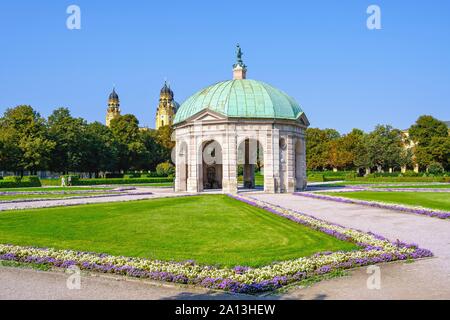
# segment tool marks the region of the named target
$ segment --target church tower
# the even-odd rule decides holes
[[[160,92],[160,97],[156,115],[156,122],[155,127],[157,131],[159,128],[167,125],[172,126],[175,115],[178,109],[179,105],[174,99],[174,94],[167,82],[165,82],[163,87]]]
[[[120,102],[118,94],[115,92],[115,88],[113,88],[113,90],[109,97],[108,102],[108,106],[106,118],[106,126],[110,127],[110,124],[112,120],[118,118],[120,115]]]

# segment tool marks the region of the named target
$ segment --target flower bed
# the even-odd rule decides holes
[[[312,256],[276,263],[262,267],[254,268],[239,266],[232,268],[222,268],[198,265],[191,261],[183,262],[168,262],[138,258],[120,257],[101,254],[62,250],[22,247],[10,245],[0,245],[0,260],[9,260],[28,263],[43,264],[64,268],[74,265],[86,270],[108,273],[114,273],[123,275],[184,284],[191,284],[213,289],[217,289],[240,293],[256,293],[273,290],[309,277],[326,273],[339,269],[344,269],[384,262],[431,257],[432,253],[413,244],[409,245],[401,242],[392,243],[380,236],[373,234],[347,228],[318,219],[293,210],[289,210],[246,197],[233,196],[233,198],[253,206],[261,208],[277,215],[325,233],[339,239],[355,243],[362,249],[351,251],[325,252],[316,254]]]
[[[36,198],[24,199],[6,200],[4,201],[0,200],[0,204],[16,203],[35,202],[53,201],[66,200],[83,199],[106,198],[113,197],[130,196],[130,195],[134,196],[153,195],[153,193],[151,192],[143,192],[127,193],[123,193],[118,192],[114,193],[102,194],[95,195],[89,194],[91,195],[86,195],[82,196],[82,195],[66,197],[54,198]]]
[[[392,204],[374,201],[368,201],[351,199],[337,196],[332,196],[313,193],[307,192],[300,192],[293,195],[307,197],[316,199],[332,201],[351,204],[355,204],[373,207],[393,210],[410,213],[443,219],[447,219],[450,218],[450,212],[448,212],[423,208],[410,207],[397,204]]]
[[[112,190],[107,190],[99,189],[97,190],[85,190],[63,191],[6,191],[4,192],[0,191],[0,196],[10,196],[31,195],[66,195],[72,194],[76,195],[81,194],[81,195],[85,194],[89,194],[102,192],[104,193],[108,192],[111,193],[115,193],[123,191],[124,190],[118,190],[116,189]]]

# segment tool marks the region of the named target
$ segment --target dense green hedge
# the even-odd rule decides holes
[[[308,169],[307,174],[307,180],[310,182],[318,182],[337,181],[346,180],[348,176],[349,177],[351,178],[353,177],[357,177],[356,172],[352,171],[337,171],[337,172],[329,170],[325,171],[309,171]]]
[[[76,185],[111,185],[132,184],[139,184],[160,183],[164,183],[173,182],[174,180],[173,178],[169,178],[146,178],[112,179],[81,179],[71,184]]]
[[[0,188],[18,188],[37,187],[41,187],[41,183],[38,177],[36,176],[27,176],[21,177],[15,176],[12,176],[8,177],[4,177],[4,179],[0,180]]]

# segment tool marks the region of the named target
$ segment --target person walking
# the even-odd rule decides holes
[[[61,187],[66,187],[66,181],[64,176],[62,176],[61,181]]]

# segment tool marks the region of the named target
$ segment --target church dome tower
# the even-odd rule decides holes
[[[113,88],[113,92],[109,95],[107,112],[106,119],[106,126],[110,127],[111,121],[114,119],[118,118],[120,115],[120,102],[119,97],[115,90],[115,88]]]
[[[156,115],[156,122],[155,127],[157,130],[161,127],[169,125],[172,126],[176,113],[180,105],[174,100],[174,94],[169,85],[165,82],[160,92],[160,97]]]

